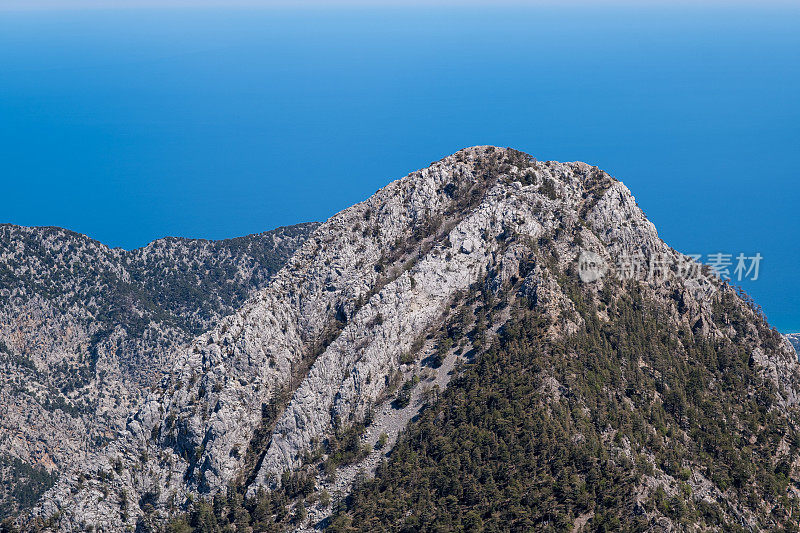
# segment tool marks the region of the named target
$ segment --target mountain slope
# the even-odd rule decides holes
[[[583,524],[587,530],[666,530],[698,527],[725,531],[768,530],[776,526],[793,526],[791,517],[800,502],[795,468],[800,449],[796,412],[782,412],[774,384],[761,374],[750,353],[754,346],[753,324],[767,349],[780,351],[781,340],[752,309],[741,306],[732,290],[723,290],[713,298],[712,328],[731,334],[707,337],[673,321],[670,309],[645,288],[607,284],[598,295],[576,284],[568,291],[585,323],[577,333],[561,340],[547,334],[548,319],[518,300],[498,342],[469,364],[439,400],[431,405],[411,427],[373,481],[362,482],[331,530],[389,531],[488,530],[572,531]]]
[[[164,238],[136,250],[111,249],[82,235],[58,228],[29,228],[5,224],[0,227],[0,426],[0,471],[4,482],[0,490],[0,516],[33,503],[41,490],[52,483],[53,475],[75,459],[116,436],[128,413],[148,386],[169,366],[171,352],[239,306],[274,274],[317,224],[294,226],[256,235],[221,241]]]
[[[460,439],[437,414],[434,433],[420,429],[432,412],[483,413],[478,424],[496,422],[495,411],[507,406],[535,413],[521,428],[553,428],[547,409],[561,409],[562,434],[533,455],[544,460],[563,435],[583,436],[595,443],[581,452],[588,464],[612,453],[613,427],[589,428],[593,408],[600,417],[616,416],[631,401],[627,381],[639,379],[641,399],[657,409],[681,376],[647,348],[652,334],[684,362],[705,354],[709,360],[747,356],[746,382],[724,383],[725,395],[762,394],[767,413],[779,418],[777,443],[792,443],[798,379],[796,359],[745,300],[662,242],[626,187],[595,167],[581,163],[541,163],[514,149],[476,147],[461,151],[393,183],[319,226],[263,291],[213,329],[197,338],[128,421],[127,432],[77,470],[66,474],[43,500],[35,515],[62,530],[157,528],[177,513],[188,510],[193,526],[203,531],[221,522],[258,530],[307,527],[330,518],[337,528],[353,516],[366,525],[385,518],[390,529],[405,528],[406,510],[416,517],[422,494],[401,484],[391,468],[412,468],[411,477],[432,465],[399,463],[406,449],[413,455],[428,453],[414,437],[441,437],[445,447]],[[663,266],[622,284],[611,275],[580,284],[580,257],[590,251],[593,263],[615,264],[623,257],[636,255]],[[731,425],[741,438],[767,439],[757,463],[788,461],[791,475],[795,447],[773,446],[772,428]],[[531,381],[557,400],[564,385],[587,390],[570,406],[547,406],[527,389],[504,397],[491,384],[510,387]],[[441,492],[452,521],[491,521],[493,515],[472,500]],[[593,520],[595,508],[619,520],[621,508],[585,506],[558,509],[561,521]],[[382,494],[412,494],[412,500],[370,500],[359,487],[376,467]],[[658,463],[644,488],[672,494],[674,472]],[[765,503],[747,506],[741,523],[764,524],[770,515]],[[349,508],[338,493],[331,503],[322,488],[345,492],[357,487],[351,502],[365,502],[365,509]],[[493,471],[513,469],[511,450],[489,461]],[[541,525],[542,499],[520,502],[533,510],[525,519]],[[603,363],[602,373],[585,374],[571,360]],[[733,506],[721,479],[708,496]],[[687,444],[686,465],[705,464],[697,449]],[[722,388],[718,372],[699,376],[703,386]],[[483,483],[495,474],[466,465],[465,471]],[[478,403],[451,400],[469,392],[472,378]],[[717,435],[703,426],[689,440],[702,441]],[[378,466],[396,441],[399,447],[386,468]],[[645,509],[648,519],[676,520]],[[641,453],[655,455],[660,451],[648,442]],[[732,363],[717,370],[722,373],[743,370]],[[439,517],[445,509],[438,503],[427,506]],[[626,374],[614,370],[614,364],[635,368]],[[529,322],[537,326],[532,332],[515,325]],[[669,402],[681,411],[677,390]],[[476,376],[470,365],[489,365]],[[681,272],[687,265],[698,272],[690,277]],[[776,520],[784,518],[787,507],[782,502]],[[614,333],[621,326],[631,327],[629,334]],[[553,358],[536,360],[540,349]],[[543,375],[536,365],[548,365],[550,372]],[[452,470],[440,479],[458,479]],[[402,425],[413,420],[405,438]],[[190,527],[179,518],[174,527]],[[513,347],[523,341],[532,348]]]

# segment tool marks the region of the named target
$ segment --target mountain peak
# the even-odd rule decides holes
[[[657,304],[662,318],[688,338],[727,338],[734,334],[716,318],[719,298],[737,298],[733,291],[701,269],[689,279],[667,265],[658,276],[621,280],[611,274],[584,281],[579,278],[579,258],[590,252],[593,262],[611,267],[626,253],[677,264],[686,258],[663,243],[626,186],[587,163],[538,162],[527,154],[508,148],[479,146],[464,149],[387,185],[370,198],[339,213],[320,225],[264,289],[177,354],[173,367],[129,419],[125,433],[82,469],[94,473],[114,471],[111,497],[100,497],[96,484],[76,488],[77,474],[63,477],[36,512],[43,518],[58,512],[63,529],[80,528],[90,522],[115,523],[122,493],[128,498],[127,524],[156,522],[175,506],[190,506],[193,497],[207,498],[233,489],[254,498],[262,490],[285,490],[293,475],[302,475],[312,485],[348,492],[361,469],[372,473],[405,427],[430,400],[429,392],[446,388],[455,367],[476,362],[493,347],[515,309],[533,309],[546,337],[555,343],[579,335],[597,321],[613,324],[608,306],[634,289]],[[747,333],[754,359],[774,383],[779,405],[795,402],[795,368],[767,330]],[[355,448],[337,452],[337,443],[355,435]],[[756,322],[763,320],[743,303],[741,313]],[[331,509],[322,505],[312,515],[321,520]],[[429,393],[410,392],[421,379]]]

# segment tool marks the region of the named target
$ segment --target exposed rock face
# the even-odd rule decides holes
[[[789,334],[785,335],[786,338],[791,344],[797,353],[800,354],[800,333]]]
[[[111,531],[157,523],[178,508],[188,508],[189,500],[221,493],[234,483],[250,493],[280,486],[282,473],[298,468],[319,443],[330,437],[334,428],[369,418],[371,411],[384,408],[396,382],[425,356],[426,335],[457,316],[464,292],[479,283],[500,297],[509,286],[520,286],[516,297],[524,298],[551,319],[550,335],[569,336],[583,325],[560,277],[575,274],[576,259],[586,249],[612,266],[629,253],[671,264],[684,264],[687,259],[662,242],[626,187],[598,169],[583,163],[538,162],[517,151],[490,147],[468,148],[388,185],[366,201],[344,210],[317,228],[266,288],[176,356],[172,369],[129,418],[125,431],[80,469],[63,476],[35,511],[42,520],[55,515],[58,529],[77,532],[93,525]],[[662,300],[673,322],[705,336],[729,335],[710,320],[714,295],[734,292],[702,271],[690,278],[669,267],[639,282],[652,297]],[[796,403],[797,359],[783,344],[772,348],[770,332],[754,328],[741,342],[776,384],[781,405]]]
[[[116,437],[133,405],[137,404],[147,387],[171,367],[174,350],[240,306],[251,294],[263,287],[317,224],[307,224],[225,241],[164,238],[136,250],[111,249],[85,236],[57,228],[34,228],[0,225],[0,471],[5,485],[0,490],[0,516],[11,512],[35,491],[52,479],[44,471],[56,473],[102,444]]]

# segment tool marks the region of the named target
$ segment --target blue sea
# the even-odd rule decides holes
[[[112,246],[137,247],[164,235],[225,238],[309,220],[322,220],[369,195],[390,181],[468,145],[510,145],[543,160],[581,160],[596,164],[627,184],[666,242],[686,253],[763,254],[758,280],[741,283],[781,331],[800,331],[800,252],[797,246],[800,164],[800,8],[684,7],[668,8],[533,8],[277,9],[267,10],[199,9],[0,11],[0,221],[28,225],[58,225],[82,232]]]

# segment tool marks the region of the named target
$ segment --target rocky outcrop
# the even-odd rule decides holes
[[[794,333],[792,334],[786,334],[785,336],[786,338],[798,354],[800,354],[800,333]]]
[[[279,487],[283,473],[299,469],[336,428],[366,421],[370,436],[381,430],[368,425],[394,419],[385,410],[399,379],[424,366],[426,340],[445,324],[456,321],[465,293],[480,285],[499,298],[492,306],[501,309],[505,298],[523,298],[549,318],[549,334],[561,338],[580,330],[583,321],[563,276],[578,278],[582,254],[591,252],[592,264],[605,263],[604,273],[586,282],[598,293],[612,288],[621,258],[641,257],[649,266],[628,276],[668,309],[670,321],[706,337],[734,335],[716,326],[711,317],[718,298],[738,298],[734,291],[661,241],[653,225],[644,216],[627,187],[598,169],[583,163],[540,162],[512,149],[476,147],[463,150],[386,186],[369,199],[339,213],[317,228],[270,283],[238,310],[177,354],[171,369],[127,420],[125,431],[79,469],[63,476],[35,511],[40,519],[56,516],[58,529],[75,532],[91,526],[110,531],[157,524],[175,512],[236,485],[250,494]],[[784,343],[775,343],[772,330],[753,328],[740,342],[775,383],[784,406],[796,403],[797,364]],[[743,313],[755,318],[757,311],[742,302]],[[681,269],[692,266],[691,277]]]
[[[128,415],[152,383],[171,367],[174,350],[240,306],[251,294],[263,287],[317,224],[306,224],[224,241],[164,238],[136,250],[111,249],[85,236],[58,228],[34,228],[0,225],[0,470],[3,483],[0,492],[0,516],[31,503],[28,499],[43,486],[30,480],[39,478],[46,485],[53,475],[118,435]]]

